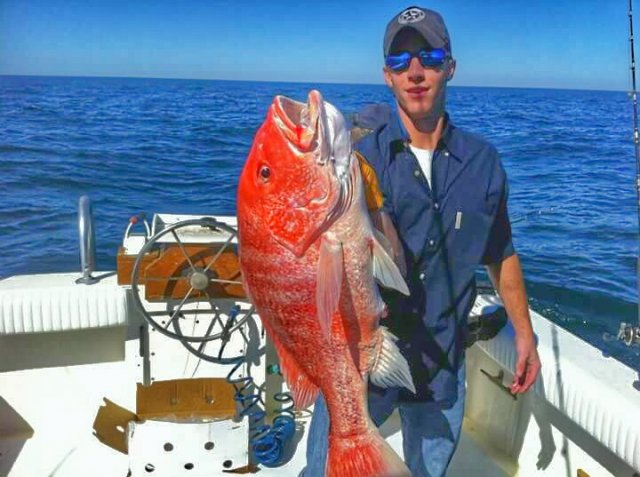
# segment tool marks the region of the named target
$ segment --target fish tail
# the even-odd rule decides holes
[[[402,460],[378,432],[375,428],[371,428],[367,433],[354,436],[329,436],[329,447],[326,472],[326,477],[410,477],[410,472]]]

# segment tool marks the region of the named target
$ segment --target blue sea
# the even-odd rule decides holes
[[[79,270],[77,207],[80,195],[89,194],[96,219],[97,258],[100,270],[114,270],[116,252],[130,217],[139,213],[234,214],[236,182],[255,134],[274,95],[281,94],[305,101],[308,90],[316,88],[348,116],[368,104],[392,100],[387,88],[381,85],[315,84],[147,79],[0,76],[0,249],[0,276]],[[603,352],[640,369],[640,351],[602,338],[605,333],[615,334],[621,321],[637,323],[637,296],[635,262],[638,249],[638,232],[631,100],[624,92],[459,87],[449,86],[448,109],[455,124],[487,137],[499,150],[510,181],[510,213],[513,221],[514,241],[522,261],[532,308],[600,348]]]

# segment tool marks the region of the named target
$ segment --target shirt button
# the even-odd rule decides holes
[[[433,206],[435,210],[439,210],[439,204],[438,202],[434,202]]]
[[[423,280],[425,279],[425,275],[424,273],[420,273],[419,278],[421,279],[419,280]]]
[[[434,239],[430,239],[428,242],[429,246],[433,247],[435,245],[435,241]]]
[[[418,177],[420,176],[420,172],[419,170],[415,170],[414,172],[414,176]]]
[[[444,154],[447,158],[450,154],[449,151],[445,150],[444,153]]]

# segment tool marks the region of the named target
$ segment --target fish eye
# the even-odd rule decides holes
[[[271,171],[269,167],[265,165],[264,165],[260,167],[259,172],[260,176],[264,179],[268,179],[271,175]]]

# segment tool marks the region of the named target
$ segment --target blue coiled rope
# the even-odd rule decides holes
[[[250,432],[250,445],[253,453],[258,463],[270,467],[278,466],[282,462],[286,445],[295,433],[295,417],[293,411],[293,400],[290,392],[279,392],[274,395],[274,399],[283,406],[271,425],[263,424],[266,414],[264,410],[264,403],[259,393],[254,392],[255,386],[253,378],[249,376],[236,375],[240,368],[245,362],[245,358],[239,358],[227,376],[227,381],[234,386],[235,392],[234,398],[241,406],[240,417],[248,417]],[[229,321],[231,325],[240,311],[240,307],[234,307],[229,314]],[[220,351],[220,355],[223,353],[224,343]]]
[[[240,416],[244,418],[245,416],[249,419],[250,433],[250,446],[257,461],[263,465],[271,467],[279,465],[282,461],[285,447],[287,443],[293,436],[295,432],[295,424],[291,394],[287,392],[275,393],[274,399],[283,404],[292,403],[278,411],[278,415],[274,420],[272,425],[263,424],[266,414],[263,409],[264,403],[259,394],[254,392],[255,388],[253,378],[249,376],[233,376],[245,362],[241,361],[236,364],[228,375],[226,380],[235,387],[235,400],[241,404]]]
[[[244,377],[236,373],[247,360],[244,356],[223,359],[222,355],[231,335],[231,330],[241,310],[236,304],[229,312],[229,318],[224,327],[221,338],[222,342],[217,358],[204,353],[202,343],[198,349],[186,340],[180,340],[183,345],[192,353],[203,360],[219,364],[234,365],[226,378],[227,382],[233,385],[235,390],[234,398],[241,406],[240,416],[249,418],[250,438],[250,446],[257,462],[268,467],[278,466],[282,461],[286,445],[295,433],[295,422],[293,410],[293,399],[290,393],[286,392],[275,393],[274,399],[283,405],[272,425],[262,424],[266,415],[264,408],[264,403],[259,393],[254,393],[255,383],[251,376]],[[177,334],[182,334],[180,329],[179,320],[175,320],[173,325]],[[279,372],[278,366],[270,366],[268,372]]]

